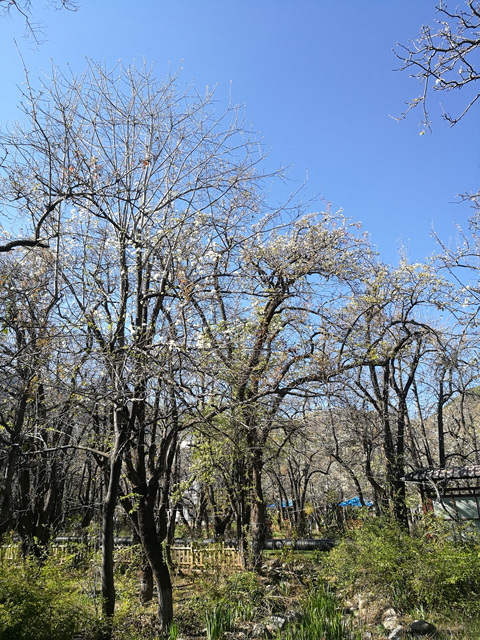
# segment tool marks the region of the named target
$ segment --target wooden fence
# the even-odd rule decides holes
[[[170,556],[175,566],[183,570],[204,570],[226,566],[237,568],[242,568],[242,561],[240,553],[235,548],[225,547],[222,543],[202,546],[170,546]],[[73,557],[79,558],[86,553],[86,549],[70,544],[53,544],[50,550],[51,557],[55,558],[59,565],[71,561]],[[115,548],[114,555],[115,563],[129,564],[134,562],[138,557],[138,546],[120,546]],[[11,544],[0,546],[0,561],[18,561],[21,557],[20,544]]]
[[[241,556],[237,549],[223,546],[223,544],[215,544],[200,547],[196,546],[174,546],[170,548],[171,557],[174,564],[180,569],[199,570],[212,568],[226,565],[230,567],[239,568],[243,566]]]
[[[12,544],[8,545],[4,545],[0,546],[0,558],[2,562],[7,561],[18,561],[21,557],[20,548],[20,544]]]
[[[87,554],[85,548],[72,546],[71,544],[53,544],[49,550],[49,557],[54,559],[59,565],[72,561],[72,558],[81,559]],[[20,561],[22,556],[20,544],[0,545],[0,559],[2,562],[7,561]],[[123,551],[123,549],[118,550]]]

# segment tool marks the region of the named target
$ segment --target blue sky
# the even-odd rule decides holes
[[[444,241],[455,240],[455,221],[466,228],[470,207],[459,203],[456,194],[479,189],[480,120],[477,109],[452,129],[442,122],[438,94],[430,101],[434,133],[421,135],[420,111],[399,122],[392,118],[402,112],[404,101],[417,95],[419,88],[407,74],[393,71],[400,65],[392,51],[398,41],[405,43],[427,22],[434,22],[435,0],[296,0],[118,0],[79,0],[81,7],[74,13],[44,9],[44,0],[33,0],[33,18],[44,24],[49,39],[39,47],[24,39],[21,19],[0,20],[0,123],[17,118],[18,88],[23,81],[22,63],[14,39],[32,78],[49,70],[52,60],[62,68],[68,63],[76,72],[84,69],[86,56],[113,66],[119,60],[127,65],[135,61],[155,62],[157,75],[162,78],[170,68],[183,67],[181,82],[193,81],[199,92],[217,86],[217,100],[226,106],[230,93],[234,102],[245,104],[247,119],[262,136],[269,150],[268,167],[290,166],[288,190],[300,187],[308,172],[307,197],[319,195],[350,218],[361,222],[384,260],[395,264],[401,243],[406,246],[413,261],[422,260],[439,248],[431,237],[432,226]],[[454,112],[462,94],[441,97],[446,108]]]

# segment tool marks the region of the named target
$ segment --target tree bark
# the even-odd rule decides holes
[[[173,620],[173,597],[172,584],[168,565],[164,556],[162,545],[157,530],[154,514],[154,504],[157,493],[156,488],[151,485],[142,492],[138,507],[138,532],[145,555],[151,568],[157,589],[158,613],[159,622],[163,629],[167,629]],[[161,508],[159,517],[164,521],[160,523],[160,530],[167,530],[166,514]]]
[[[127,436],[128,412],[124,408],[115,410],[114,421],[115,443],[110,458],[107,493],[103,505],[102,532],[102,563],[101,567],[102,589],[102,609],[106,625],[104,636],[107,640],[111,637],[112,629],[112,623],[115,606],[114,561],[114,517],[119,495],[120,482],[123,460],[123,449]]]
[[[249,533],[250,543],[249,564],[251,569],[258,570],[262,564],[263,551],[266,535],[266,521],[265,504],[263,495],[262,480],[262,470],[263,464],[260,453],[255,452],[251,470],[252,475],[251,480],[252,484],[250,494],[250,529]]]
[[[122,458],[116,451],[112,456],[107,494],[103,506],[102,531],[102,563],[101,567],[102,583],[102,596],[103,600],[102,609],[104,615],[108,626],[109,626],[114,613],[115,605],[114,564],[114,516],[118,498],[119,486],[122,464]]]

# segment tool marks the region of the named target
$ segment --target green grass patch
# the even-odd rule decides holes
[[[329,591],[327,587],[320,585],[308,593],[303,608],[301,621],[290,623],[284,631],[278,634],[278,640],[360,640],[360,634],[352,629],[351,620],[346,617],[343,611],[339,606],[338,600],[335,594]]]

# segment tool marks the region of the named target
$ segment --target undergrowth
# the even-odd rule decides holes
[[[50,560],[40,565],[36,560],[31,559],[24,561],[5,561],[0,564],[0,640],[72,640],[80,635],[86,640],[95,636],[98,630],[98,624],[89,606],[82,600],[82,596],[72,582],[71,574],[62,569],[55,561]]]
[[[351,531],[332,551],[308,555],[293,551],[278,567],[267,569],[263,576],[252,572],[226,570],[178,577],[175,589],[175,619],[166,635],[171,640],[190,634],[197,636],[203,628],[209,640],[218,640],[232,629],[246,629],[248,633],[256,622],[265,623],[272,616],[296,612],[294,618],[277,637],[283,640],[341,640],[359,637],[341,608],[336,594],[347,597],[363,592],[394,607],[408,619],[421,618],[432,620],[440,628],[439,639],[444,640],[464,640],[480,636],[480,556],[477,539],[469,532],[432,519],[419,522],[413,535],[393,522],[369,517],[361,528]],[[98,556],[83,556],[81,567],[75,559],[61,565],[54,559],[45,558],[43,562],[13,560],[0,563],[0,640],[92,640],[101,628],[101,601]],[[152,640],[163,636],[156,615],[156,604],[140,605],[138,598],[138,564],[120,566],[116,576],[117,601],[112,640]]]
[[[353,631],[351,621],[347,619],[343,611],[339,606],[337,596],[321,585],[308,593],[302,611],[302,619],[297,622],[290,623],[283,632],[278,633],[277,640],[360,640],[359,632]]]
[[[270,612],[271,604],[258,575],[249,571],[237,571],[232,573],[228,572],[214,581],[211,580],[211,575],[207,574],[193,577],[189,590],[193,595],[182,594],[181,601],[177,603],[176,612],[183,627],[192,631],[206,625],[207,633],[211,638],[209,629],[215,634],[215,627],[222,627],[225,632],[234,624],[251,621],[264,616]]]
[[[410,534],[393,521],[376,518],[367,518],[362,527],[353,531],[325,557],[323,564],[325,575],[330,583],[350,594],[363,590],[380,597],[385,597],[391,605],[406,613],[421,608],[427,611],[454,611],[463,616],[470,617],[480,617],[480,555],[478,551],[478,538],[469,531],[458,527],[454,529],[451,522],[447,523],[433,518],[425,518],[418,524],[414,533]]]

